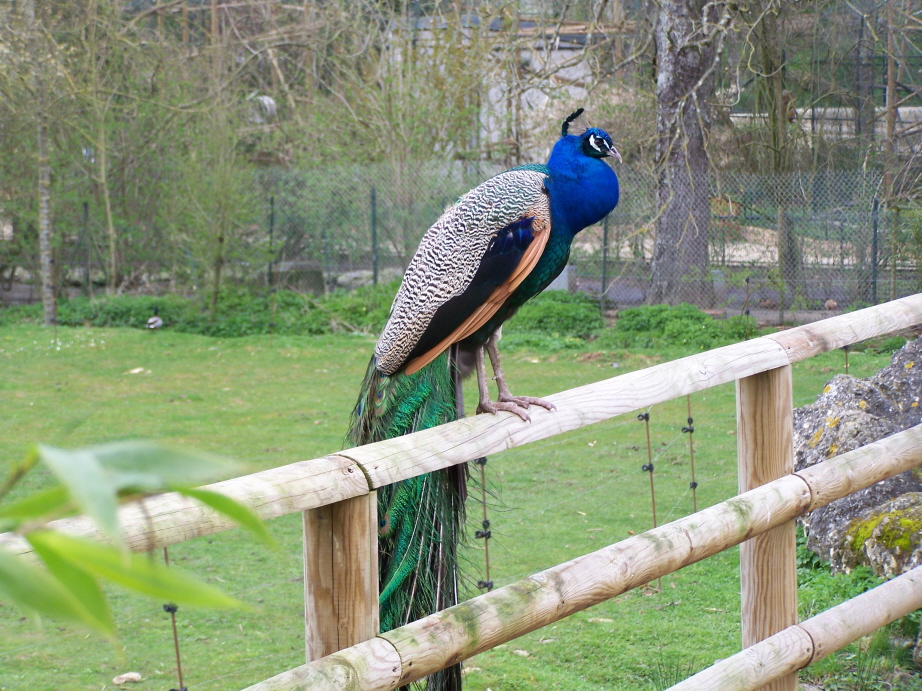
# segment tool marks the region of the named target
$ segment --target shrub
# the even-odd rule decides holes
[[[662,331],[662,338],[664,342],[673,345],[691,345],[703,349],[711,348],[716,342],[723,340],[723,332],[718,322],[707,316],[707,321],[685,318],[674,319],[666,323]]]
[[[537,332],[552,335],[575,337],[585,339],[603,330],[605,325],[600,313],[598,303],[592,298],[582,293],[570,293],[563,291],[548,291],[537,296],[523,306],[509,323],[509,330],[519,332]]]
[[[694,306],[687,303],[683,303],[677,306],[663,305],[647,305],[621,310],[618,315],[616,330],[623,332],[649,332],[662,333],[668,323],[678,320],[687,320],[699,322],[713,321],[711,317]]]
[[[758,336],[757,323],[750,317],[735,317],[725,320],[716,320],[693,305],[684,303],[676,306],[662,305],[647,305],[622,310],[614,327],[600,337],[598,345],[602,347],[619,348],[645,348],[669,346],[692,346],[699,349],[706,349],[742,340],[748,336]]]
[[[384,326],[398,283],[365,287],[351,292],[337,292],[325,297],[312,297],[282,290],[272,295],[257,295],[244,291],[227,290],[222,294],[215,320],[211,320],[200,299],[175,295],[102,297],[91,300],[83,297],[59,301],[58,324],[65,326],[81,326],[145,328],[156,307],[167,328],[180,332],[219,337],[236,337],[274,332],[289,335],[317,335],[343,330],[376,333]],[[1,309],[0,325],[24,321],[33,322],[42,320],[42,306],[38,304]]]

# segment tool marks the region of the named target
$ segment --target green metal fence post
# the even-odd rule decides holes
[[[273,283],[274,246],[273,241],[275,216],[274,203],[274,195],[270,195],[269,204],[270,208],[269,219],[269,261],[267,267],[267,284],[271,292]]]
[[[378,281],[378,266],[377,243],[377,225],[376,202],[376,189],[372,185],[370,193],[371,217],[371,233],[372,255],[373,285],[377,285]]]
[[[875,197],[873,201],[872,222],[873,229],[872,234],[871,280],[872,284],[872,304],[877,304],[878,262],[878,230],[879,208],[879,200]]]

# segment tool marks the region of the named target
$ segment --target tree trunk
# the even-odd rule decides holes
[[[650,303],[669,303],[692,302],[704,307],[713,307],[715,297],[709,269],[708,238],[710,220],[707,141],[711,119],[708,103],[713,93],[713,76],[708,74],[715,60],[714,41],[703,41],[705,28],[701,22],[706,1],[661,0],[655,29],[657,88],[657,183],[658,211],[652,269],[652,280],[647,299]],[[712,4],[708,12],[710,26],[717,20]]]
[[[44,324],[52,325],[57,323],[57,309],[54,279],[54,266],[52,242],[51,199],[51,167],[49,153],[47,122],[47,101],[46,86],[42,70],[42,44],[34,0],[27,0],[23,4],[23,13],[28,28],[32,67],[32,85],[36,102],[38,189],[39,273],[40,274]]]
[[[104,206],[109,250],[108,263],[108,277],[107,294],[114,295],[118,290],[118,247],[116,230],[114,225],[108,176],[107,142],[105,128],[105,110],[96,113],[99,120],[98,138],[97,139],[99,174],[97,179],[103,192]]]
[[[211,299],[210,320],[213,323],[216,319],[217,307],[221,289],[222,274],[224,263],[224,252],[225,234],[222,218],[222,224],[217,239],[215,253],[213,260],[213,282]]]
[[[789,176],[791,169],[791,144],[788,136],[789,98],[784,89],[784,69],[783,46],[778,35],[778,17],[776,11],[764,11],[757,6],[752,9],[759,12],[759,20],[754,28],[760,54],[762,71],[761,85],[768,116],[771,171],[776,177],[769,191],[776,209],[778,269],[779,308],[788,309],[796,297],[804,298],[805,292],[801,249],[788,213],[793,182]]]
[[[54,266],[52,242],[51,201],[51,169],[48,146],[48,137],[46,117],[46,98],[44,81],[37,77],[38,107],[37,119],[38,123],[37,139],[38,155],[38,219],[41,287],[44,319],[44,324],[51,325],[57,323],[57,309],[54,279]]]

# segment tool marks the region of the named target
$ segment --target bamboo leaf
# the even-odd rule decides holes
[[[110,632],[109,637],[114,641],[115,625],[106,599],[97,579],[67,556],[58,552],[59,546],[55,545],[53,540],[47,539],[53,532],[46,530],[38,530],[28,533],[26,537],[51,574],[63,587],[67,589],[80,605],[86,616],[92,618],[96,630]]]
[[[49,617],[64,622],[76,623],[91,629],[109,638],[114,636],[114,629],[102,627],[100,618],[90,616],[78,600],[56,579],[44,570],[26,562],[5,550],[0,549],[0,596],[27,613]]]
[[[92,455],[105,470],[119,491],[156,491],[165,489],[170,485],[193,486],[206,483],[227,475],[240,468],[240,464],[225,458],[203,452],[183,450],[149,442],[115,442],[86,448],[82,450]]]
[[[40,458],[51,470],[57,478],[66,488],[77,509],[93,518],[101,530],[117,544],[122,546],[122,538],[117,515],[118,500],[116,490],[107,476],[103,467],[95,455],[90,450],[66,450],[44,445],[37,445],[37,452]]]
[[[225,495],[208,490],[183,488],[173,488],[179,493],[192,498],[226,516],[251,533],[263,544],[274,549],[279,545],[269,532],[264,522],[246,506]]]
[[[101,577],[137,592],[160,600],[209,608],[242,608],[244,604],[195,578],[182,574],[142,555],[122,552],[112,547],[55,532],[47,531],[44,536],[45,545],[54,549],[62,558],[96,576]]]
[[[0,518],[6,518],[19,522],[38,519],[59,511],[68,504],[69,496],[67,489],[63,485],[59,485],[36,493],[5,506],[0,506]]]

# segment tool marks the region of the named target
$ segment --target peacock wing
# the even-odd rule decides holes
[[[375,349],[376,368],[389,376],[404,367],[409,375],[432,361],[452,344],[464,339],[488,321],[537,263],[550,236],[550,210],[543,171],[535,169],[513,169],[489,179],[465,195],[426,232],[406,272],[391,309],[391,314]]]

